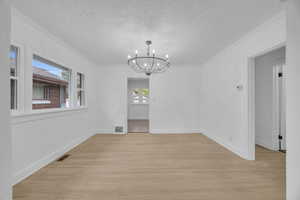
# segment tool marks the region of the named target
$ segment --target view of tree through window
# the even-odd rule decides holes
[[[131,103],[134,104],[148,104],[149,102],[149,89],[145,88],[135,88],[137,89],[133,89],[131,96]]]
[[[32,101],[32,108],[35,109],[59,108],[63,108],[70,107],[70,90],[71,70],[68,69],[52,62],[38,56],[34,55],[32,63],[33,80]]]

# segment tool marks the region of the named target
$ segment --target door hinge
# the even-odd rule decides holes
[[[278,139],[281,140],[283,139],[282,135],[278,135]]]
[[[278,77],[282,77],[283,75],[282,71],[281,73],[280,71],[278,74]]]

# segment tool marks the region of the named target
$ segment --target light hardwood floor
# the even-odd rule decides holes
[[[63,162],[54,162],[39,171],[14,187],[14,200],[124,200],[283,200],[284,193],[285,156],[281,153],[269,151],[257,146],[257,161],[251,161],[243,160],[207,138],[199,134],[152,135],[148,134],[129,134],[127,135],[96,135],[70,152],[71,156]]]

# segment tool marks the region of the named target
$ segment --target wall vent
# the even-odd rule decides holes
[[[123,126],[116,126],[115,128],[115,132],[118,133],[123,133]]]
[[[64,155],[58,159],[56,160],[59,162],[61,162],[65,160],[69,157],[70,157],[70,154],[66,154]]]

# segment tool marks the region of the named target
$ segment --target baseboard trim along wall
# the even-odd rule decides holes
[[[96,135],[99,134],[126,134],[123,132],[119,133],[115,133],[114,130],[110,129],[98,129],[100,130],[93,131]]]
[[[234,153],[244,159],[249,160],[250,160],[248,155],[239,151],[238,148],[235,147],[231,144],[230,144],[215,136],[210,135],[204,132],[200,132],[204,135],[217,143],[227,149],[233,153]]]
[[[269,142],[266,142],[262,139],[258,137],[257,137],[255,141],[256,144],[268,149],[271,150],[275,151],[276,150],[274,146],[272,145],[274,144],[269,144]]]
[[[130,118],[127,120],[149,120],[149,118],[144,118],[138,117],[140,118]]]
[[[176,129],[178,130],[166,129],[152,129],[151,131],[150,129],[150,134],[187,134],[200,133],[202,132],[198,129],[190,129],[180,130]],[[95,131],[94,132],[94,133],[99,134],[127,134],[123,132],[121,133],[116,133],[112,130],[109,129],[105,130],[107,129],[101,130],[102,129]]]
[[[201,133],[201,130],[197,129],[172,129],[174,130],[170,129],[152,129],[151,128],[150,133],[155,134],[188,134],[197,133]]]
[[[47,165],[63,155],[72,149],[85,141],[91,137],[95,135],[96,134],[91,134],[89,135],[83,136],[72,141],[71,143],[56,151],[51,153],[43,158],[35,162],[29,166],[22,170],[14,174],[13,181],[13,185],[14,185],[20,182],[26,178],[30,176],[34,173]]]

